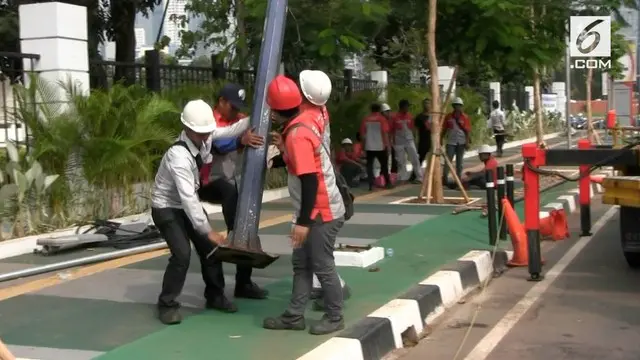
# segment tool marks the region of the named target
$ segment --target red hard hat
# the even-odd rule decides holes
[[[302,96],[298,87],[294,81],[282,75],[277,75],[270,83],[267,90],[267,103],[272,110],[287,110],[295,108],[301,105],[302,101]]]

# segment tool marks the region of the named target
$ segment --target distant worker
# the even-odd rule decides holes
[[[462,109],[464,103],[460,97],[456,97],[452,103],[453,111],[445,116],[444,123],[444,127],[443,131],[446,131],[447,135],[446,156],[453,162],[455,157],[455,163],[456,173],[459,179],[462,174],[465,150],[469,147],[470,143],[471,123],[468,115],[463,112]],[[443,184],[449,184],[448,175],[449,167],[445,165],[443,169]]]
[[[476,172],[465,172],[464,177],[461,178],[461,182],[465,188],[475,186],[481,189],[486,189],[486,171],[490,169],[493,173],[493,179],[494,183],[497,182],[497,172],[498,162],[492,155],[491,147],[488,145],[482,145],[478,150],[478,157],[484,166],[483,170]]]
[[[215,139],[211,137],[205,145],[210,147],[210,155],[204,160],[205,165],[201,171],[201,186],[198,192],[200,199],[207,202],[221,205],[226,228],[228,233],[234,230],[238,199],[239,180],[242,166],[240,162],[242,158],[240,152],[245,146],[260,147],[263,143],[263,138],[248,131],[249,125],[247,121],[242,136],[235,138]],[[236,124],[247,116],[239,111],[246,107],[245,99],[247,94],[241,85],[230,83],[226,83],[220,91],[213,112],[217,128],[221,129]],[[251,278],[253,269],[249,266],[236,265],[234,298],[264,299],[268,298],[268,291],[259,287]],[[219,287],[225,287],[224,283]]]
[[[431,149],[431,117],[429,99],[424,99],[422,103],[422,112],[416,116],[414,120],[415,126],[417,130],[418,136],[418,156],[420,164],[424,162],[427,155]]]
[[[396,160],[398,164],[398,179],[402,181],[406,181],[413,177],[414,182],[421,182],[423,174],[421,163],[417,151],[413,132],[414,128],[413,117],[409,111],[409,101],[405,99],[399,101],[399,109],[397,113],[393,114],[392,121],[393,147],[395,151]],[[412,175],[407,174],[407,157],[412,164]]]
[[[163,278],[162,289],[158,301],[158,315],[163,324],[177,324],[182,321],[177,300],[183,288],[190,263],[191,242],[194,246],[200,260],[202,275],[205,285],[204,296],[206,300],[206,307],[233,313],[238,309],[224,296],[224,280],[221,263],[211,256],[218,245],[226,243],[226,237],[213,230],[206,213],[201,204],[198,192],[200,185],[200,171],[203,165],[203,159],[209,155],[209,147],[204,143],[211,139],[239,137],[248,127],[249,119],[246,118],[230,126],[223,128],[217,128],[212,108],[202,100],[195,100],[187,103],[182,111],[181,118],[183,130],[175,143],[167,150],[162,159],[157,172],[152,192],[152,217],[154,222],[167,244],[171,254]]]
[[[381,114],[381,105],[376,103],[371,105],[371,113],[363,119],[360,128],[360,135],[364,138],[363,145],[366,155],[366,163],[367,177],[369,185],[369,191],[373,190],[374,180],[374,161],[377,160],[380,164],[381,174],[384,178],[385,182],[387,188],[392,188],[392,184],[388,168],[388,160],[390,147],[390,142],[389,135],[390,129],[388,120]]]
[[[391,165],[390,172],[398,174],[398,164],[394,147],[394,141],[393,136],[389,136],[390,148]],[[391,107],[385,103],[381,103],[381,113],[387,120],[390,131],[394,130],[393,129],[393,121],[392,119],[393,115]]]
[[[309,332],[316,335],[322,335],[335,332],[344,328],[343,310],[343,290],[336,268],[333,254],[337,235],[344,223],[345,206],[340,192],[336,184],[335,174],[328,151],[323,144],[322,133],[318,126],[317,120],[310,111],[301,111],[302,97],[299,89],[295,82],[279,74],[270,83],[267,90],[267,102],[275,116],[275,121],[284,125],[283,135],[284,145],[283,159],[286,164],[288,173],[288,186],[295,211],[291,234],[293,250],[292,260],[293,270],[293,286],[291,298],[287,308],[281,315],[264,319],[263,325],[265,329],[280,330],[302,330],[306,329],[305,314],[312,290],[314,273],[317,277],[323,290],[324,315],[321,320],[311,326]]]
[[[500,108],[500,104],[496,99],[492,103],[493,110],[490,114],[490,122],[496,144],[497,150],[497,156],[502,158],[503,154],[503,147],[505,143],[506,138],[505,125],[505,115],[504,111]]]
[[[339,171],[351,187],[358,187],[366,172],[365,167],[361,164],[360,159],[362,154],[354,148],[354,144],[350,138],[344,138],[341,143],[341,148],[336,157],[336,163],[339,167]]]

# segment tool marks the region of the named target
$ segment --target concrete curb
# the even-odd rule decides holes
[[[417,284],[402,295],[379,308],[358,322],[299,358],[297,360],[381,360],[393,350],[404,347],[403,340],[417,341],[424,328],[433,322],[472,291],[478,289],[493,276],[494,272],[504,270],[513,255],[512,251],[498,250],[493,258],[492,252],[487,250],[473,250],[454,262],[446,265],[435,273]],[[564,209],[568,214],[577,210],[579,203],[579,189],[568,190],[566,195],[559,196],[556,201],[541,206],[540,217],[546,217],[551,210]],[[601,184],[591,183],[591,197],[603,192]]]
[[[403,339],[417,341],[424,328],[430,324],[469,293],[478,288],[493,276],[494,270],[503,270],[512,256],[512,252],[499,250],[494,258],[489,250],[473,250],[412,287],[407,292],[376,310],[358,322],[301,357],[297,360],[379,360],[394,350],[403,347]]]

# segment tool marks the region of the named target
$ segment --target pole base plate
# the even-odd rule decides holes
[[[238,265],[249,266],[253,268],[263,269],[275,262],[280,257],[277,255],[272,255],[264,252],[229,246],[219,246],[213,254],[212,254],[214,258],[222,262],[232,263]]]

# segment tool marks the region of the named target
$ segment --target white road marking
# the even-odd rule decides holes
[[[588,237],[581,237],[557,263],[545,274],[545,278],[540,282],[534,285],[525,295],[493,328],[470,352],[463,360],[485,360],[502,340],[512,329],[517,324],[520,319],[547,290],[584,248],[591,242],[593,238],[610,219],[614,216],[617,211],[617,206],[611,208],[593,225],[592,230],[593,235]]]

